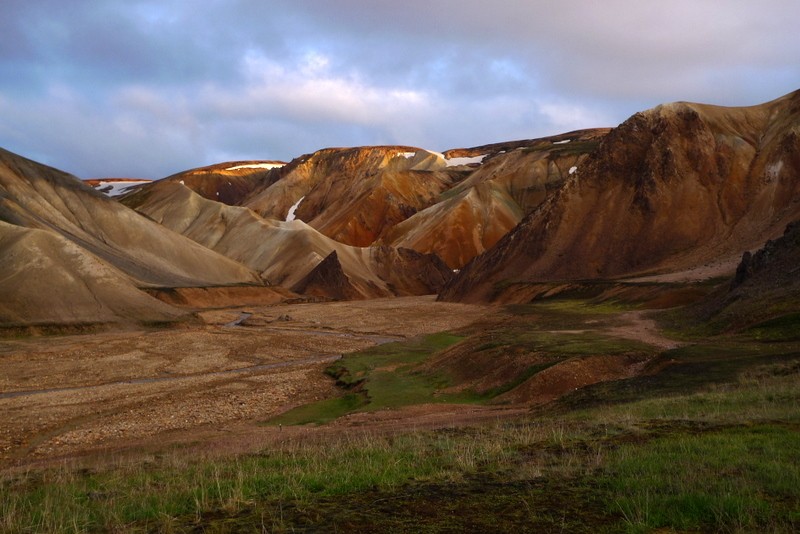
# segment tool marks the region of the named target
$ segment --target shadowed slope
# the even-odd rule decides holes
[[[158,301],[137,288],[125,274],[63,237],[53,232],[16,226],[0,221],[0,327],[40,325],[75,325],[134,321],[159,322],[176,320],[185,314]]]

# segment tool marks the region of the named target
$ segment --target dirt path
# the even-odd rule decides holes
[[[665,350],[676,348],[685,344],[685,343],[668,338],[662,335],[655,321],[645,316],[648,312],[644,310],[635,310],[637,311],[625,312],[618,317],[623,324],[609,328],[606,332],[613,336],[639,341],[659,348]]]

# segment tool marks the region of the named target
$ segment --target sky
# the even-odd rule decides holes
[[[617,125],[634,113],[663,103],[682,100],[734,106],[759,104],[800,89],[800,3],[795,0],[573,0],[569,1],[511,0],[406,0],[3,0],[0,22],[0,147],[84,178],[113,177],[159,178],[190,168],[226,161],[261,159],[287,160],[325,147],[397,144],[439,150],[550,135],[583,128]]]

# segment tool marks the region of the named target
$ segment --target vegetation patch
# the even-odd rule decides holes
[[[643,445],[635,444],[625,445],[612,452],[604,469],[614,504],[622,513],[628,526],[643,531],[659,528],[699,531],[795,531],[800,524],[800,432],[795,428],[772,425],[758,425],[751,427],[739,427],[696,435],[682,434],[655,439]]]
[[[771,342],[780,341],[800,341],[800,312],[788,314],[765,321],[747,328],[744,333],[760,341],[767,341]]]
[[[396,408],[413,404],[433,402],[469,402],[477,399],[473,394],[439,394],[440,390],[449,386],[449,379],[441,373],[428,373],[416,371],[414,367],[436,353],[460,341],[464,338],[450,333],[437,333],[407,341],[388,343],[347,355],[326,369],[326,373],[337,380],[337,384],[348,392],[343,396],[324,400],[296,408],[270,420],[268,424],[292,424],[323,423],[355,411],[372,411],[387,408]]]
[[[268,424],[272,425],[293,424],[323,424],[359,409],[368,403],[366,396],[356,392],[351,392],[341,396],[323,400],[297,407],[269,420]]]

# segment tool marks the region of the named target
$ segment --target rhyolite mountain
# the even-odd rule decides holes
[[[481,161],[469,171],[469,175],[440,196],[439,202],[416,213],[407,219],[384,231],[379,241],[397,247],[411,248],[420,252],[435,253],[454,269],[460,269],[473,258],[492,246],[558,189],[607,133],[609,128],[577,131],[546,138],[488,145],[473,148],[446,151],[447,161],[471,159]]]
[[[286,166],[285,162],[270,160],[249,160],[220,163],[179,172],[160,181],[175,182],[185,185],[204,198],[230,205],[238,205],[256,189],[271,181],[271,177],[275,175],[269,171]]]
[[[0,325],[8,326],[34,324],[94,323],[171,320],[184,314],[150,297],[140,288],[165,286],[182,287],[234,284],[261,284],[258,275],[244,266],[210,250],[152,221],[89,187],[73,176],[0,149],[0,312]]]
[[[275,182],[256,192],[241,204],[252,209],[263,217],[284,220],[293,206],[293,215],[321,233],[341,243],[362,247],[371,245],[387,229],[420,210],[437,202],[440,195],[465,175],[449,168],[443,155],[416,148],[387,146],[382,147],[333,148],[321,150],[295,159],[279,171]]]
[[[269,285],[282,288],[274,297],[293,291],[321,297],[343,299],[439,292],[441,299],[477,302],[530,300],[526,285],[649,276],[704,276],[702,267],[715,264],[735,266],[742,253],[781,235],[787,224],[800,218],[800,92],[764,104],[738,108],[686,103],[667,104],[636,114],[616,128],[584,130],[548,137],[437,152],[406,146],[327,148],[284,163],[272,161],[229,162],[189,170],[133,189],[117,202],[86,186],[72,176],[5,151],[0,152],[0,294],[0,324],[27,324],[172,320],[184,313],[152,297],[142,289]]]
[[[338,243],[360,247],[378,244],[436,254],[452,269],[460,268],[475,256],[493,245],[562,184],[571,172],[597,145],[609,129],[595,129],[574,132],[546,138],[493,144],[438,153],[414,147],[394,146],[323,149],[297,158],[284,166],[239,177],[246,185],[231,180],[229,171],[244,166],[226,163],[180,173],[161,181],[179,182],[207,199],[249,208],[264,219],[282,221],[299,220]],[[134,203],[124,201],[138,209],[146,210],[140,194]],[[142,188],[142,193],[162,186],[154,185]],[[231,187],[237,187],[238,197],[231,196]]]
[[[356,247],[340,243],[324,235],[299,219],[284,221],[263,217],[247,207],[232,206],[203,197],[181,181],[163,180],[151,184],[124,198],[122,202],[161,224],[256,271],[267,284],[293,289],[333,253],[339,271],[318,271],[317,275],[327,272],[336,277],[329,282],[332,289],[341,285],[340,275],[347,278],[347,298],[367,298],[437,293],[453,273],[434,255],[425,255],[411,251],[404,253],[391,252],[388,247]],[[319,289],[326,284],[320,283],[314,295],[340,299],[344,293],[337,289],[326,295]]]
[[[788,223],[800,217],[800,91],[767,103],[749,107],[724,107],[687,103],[667,104],[636,114],[606,135],[561,187],[492,248],[471,262],[441,293],[441,299],[465,301],[513,301],[528,298],[518,285],[546,281],[616,278],[697,269],[711,262],[736,257],[781,234]]]

